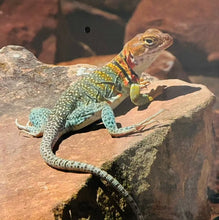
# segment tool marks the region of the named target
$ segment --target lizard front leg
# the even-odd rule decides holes
[[[138,106],[146,105],[147,104],[154,100],[157,96],[161,95],[166,87],[167,86],[159,86],[155,89],[153,89],[147,94],[141,94],[140,91],[142,87],[142,85],[135,83],[133,83],[130,88],[130,98],[133,103]]]

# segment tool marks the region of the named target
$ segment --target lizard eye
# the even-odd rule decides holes
[[[150,46],[154,45],[154,39],[150,38],[145,38],[144,41],[145,41],[146,45]]]

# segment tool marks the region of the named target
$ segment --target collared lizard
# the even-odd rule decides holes
[[[125,198],[135,213],[136,213],[137,219],[142,220],[143,216],[135,201],[118,181],[105,171],[92,165],[76,161],[63,159],[56,156],[53,149],[58,139],[65,133],[72,130],[79,130],[96,121],[101,119],[106,128],[113,137],[120,137],[132,133],[141,131],[159,112],[151,117],[137,124],[126,127],[118,128],[116,123],[114,114],[112,109],[119,105],[123,100],[129,96],[131,100],[134,104],[139,106],[147,104],[163,92],[164,87],[160,86],[148,94],[141,94],[140,90],[142,86],[139,79],[142,72],[157,58],[160,53],[171,45],[173,40],[171,36],[156,29],[149,29],[142,33],[137,35],[131,40],[125,44],[121,52],[110,62],[100,68],[93,70],[91,74],[85,75],[79,80],[71,85],[61,96],[52,110],[44,108],[33,109],[30,115],[30,119],[26,126],[19,125],[16,119],[16,124],[18,128],[34,136],[43,136],[40,148],[40,152],[42,157],[47,164],[52,167],[61,170],[66,170],[74,172],[78,171],[93,174],[103,179],[108,183]]]

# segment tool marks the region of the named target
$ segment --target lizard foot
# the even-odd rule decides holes
[[[151,82],[148,80],[146,80],[140,79],[140,87],[141,89],[146,88],[147,88],[147,87]]]
[[[109,115],[110,116],[109,114],[102,114],[102,119],[105,126],[113,138],[114,137],[123,137],[123,136],[137,132],[140,132],[148,125],[155,122],[154,118],[156,117],[164,111],[164,109],[162,109],[155,114],[147,118],[141,122],[137,124],[125,127],[119,128],[116,125],[115,121],[113,120],[112,119],[112,114],[110,118]],[[112,123],[105,123],[107,122],[111,121],[110,122]],[[109,118],[107,118],[108,116]]]
[[[39,137],[43,136],[44,129],[48,120],[49,115],[51,111],[49,109],[45,108],[33,108],[30,113],[28,122],[27,122],[26,126],[22,125],[18,123],[17,118],[15,121],[16,126],[23,132],[35,137]]]
[[[16,118],[15,123],[16,125],[18,129],[19,129],[23,132],[34,137],[42,137],[43,133],[42,131],[38,131],[36,128],[31,125],[30,121],[27,122],[26,126],[19,124],[17,119]]]
[[[164,85],[161,86],[161,85],[157,86],[156,88],[151,90],[148,94],[148,96],[152,97],[154,99],[160,95],[163,94],[164,90],[168,87]]]

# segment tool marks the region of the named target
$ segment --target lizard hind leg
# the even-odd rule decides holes
[[[153,119],[165,110],[162,109],[155,114],[150,117],[147,118],[141,122],[130,126],[119,128],[118,129],[117,125],[115,121],[115,117],[112,109],[109,105],[105,105],[102,111],[102,119],[103,123],[110,134],[114,137],[120,137],[133,133],[140,131],[146,127],[148,125],[156,121]]]
[[[48,120],[48,118],[50,114],[51,110],[47,108],[33,108],[30,113],[28,122],[27,122],[26,126],[22,125],[19,124],[16,118],[15,123],[18,128],[19,129],[23,131],[23,132],[35,137],[41,137],[43,134],[45,126]]]

